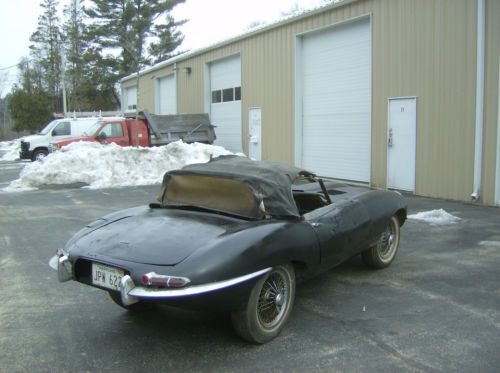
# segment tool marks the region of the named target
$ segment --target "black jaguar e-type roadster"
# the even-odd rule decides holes
[[[194,164],[165,174],[158,202],[148,206],[132,208],[108,215],[89,224],[72,237],[53,259],[61,282],[73,280],[108,291],[112,300],[126,309],[139,310],[152,303],[159,303],[182,307],[208,308],[229,311],[237,334],[252,342],[265,343],[278,335],[289,317],[294,301],[296,280],[303,280],[325,271],[360,253],[367,265],[376,268],[386,267],[393,261],[399,245],[400,229],[406,218],[406,204],[400,193],[349,186],[335,182],[324,182],[311,173],[297,168],[266,161],[254,161],[238,156],[222,156],[204,164]]]

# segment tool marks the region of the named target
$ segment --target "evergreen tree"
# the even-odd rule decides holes
[[[64,44],[64,67],[63,65],[64,82],[66,89],[66,93],[67,107],[69,111],[77,110],[84,106],[82,92],[81,88],[85,80],[85,55],[88,44],[84,38],[85,26],[83,19],[84,15],[82,7],[82,0],[71,0],[64,10],[65,22],[63,26]]]
[[[187,20],[175,21],[173,17],[169,14],[166,15],[166,24],[160,24],[154,25],[153,32],[158,39],[157,43],[153,42],[149,45],[148,51],[152,58],[151,62],[155,64],[168,59],[173,56],[172,53],[182,42],[185,36],[176,27],[183,25]]]
[[[157,24],[158,19],[172,10],[176,5],[184,2],[186,0],[90,0],[94,4],[85,11],[93,21],[91,28],[96,41],[104,49],[108,48],[118,50],[118,57],[110,55],[103,57],[103,61],[110,69],[116,73],[116,78],[121,78],[137,71],[142,65],[150,62],[145,56],[148,38],[158,36],[163,39],[151,51],[165,55],[172,51],[165,52],[169,42],[176,46],[182,41],[182,35],[174,29],[179,24],[167,18],[167,24],[162,27]],[[154,60],[158,60],[157,56],[153,56]]]
[[[105,72],[101,71],[102,61],[100,54],[100,49],[97,45],[92,45],[88,28],[85,23],[85,14],[83,10],[83,0],[71,0],[64,10],[65,22],[63,28],[64,33],[65,57],[65,80],[67,103],[68,111],[114,110],[117,106],[114,90],[114,81],[109,81],[109,76]]]
[[[46,89],[47,84],[44,78],[44,72],[40,64],[35,61],[31,61],[27,58],[23,58],[18,65],[20,80],[20,86],[16,83],[8,96],[9,99],[7,107],[14,124],[12,129],[16,131],[21,131],[26,130],[32,132],[37,130],[51,118],[54,106],[53,103],[54,96],[48,93]]]
[[[36,69],[40,71],[39,77],[43,76],[43,80],[37,81],[38,86],[51,96],[51,106],[53,111],[60,111],[61,107],[60,100],[61,52],[60,54],[61,42],[61,35],[57,13],[58,0],[42,0],[40,5],[43,10],[43,14],[39,17],[37,30],[32,34],[30,40],[33,44],[30,46],[32,58],[37,66]]]
[[[34,132],[39,129],[51,119],[52,115],[50,108],[52,97],[38,88],[32,88],[29,92],[15,85],[12,91],[9,95],[8,108],[14,124],[12,129],[19,132],[25,130],[32,132]]]

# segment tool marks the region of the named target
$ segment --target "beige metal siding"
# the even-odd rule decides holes
[[[374,60],[373,111],[374,129],[373,144],[374,154],[373,169],[374,185],[385,186],[386,174],[386,130],[387,116],[386,101],[388,97],[417,96],[417,141],[416,194],[466,200],[472,191],[475,103],[475,37],[476,13],[475,2],[466,0],[458,1],[377,1],[380,7],[374,11],[373,23],[374,41],[373,46]]]
[[[262,108],[263,158],[289,163],[294,162],[295,100],[295,49],[297,35],[365,15],[370,15],[372,22],[372,144],[371,184],[377,187],[385,187],[387,162],[387,99],[391,97],[417,96],[417,141],[416,194],[463,200],[468,200],[472,190],[474,148],[477,0],[361,0],[346,3],[250,36],[177,62],[177,93],[178,113],[204,112],[204,75],[206,63],[236,53],[241,53],[242,69],[242,109],[244,150],[247,150],[248,108],[257,106]],[[487,0],[487,90],[484,176],[485,200],[491,202],[494,185],[494,150],[496,103],[495,78],[498,74],[498,37],[499,1]],[[162,73],[156,70],[141,77],[139,106],[154,109],[154,88],[152,76]],[[192,67],[191,75],[184,74],[182,67]]]

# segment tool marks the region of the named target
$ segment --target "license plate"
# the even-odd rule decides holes
[[[120,280],[124,275],[124,271],[120,269],[111,267],[96,263],[92,263],[92,284],[110,289],[120,291]]]

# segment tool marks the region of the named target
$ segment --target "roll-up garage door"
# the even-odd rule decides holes
[[[158,78],[157,83],[157,96],[156,98],[157,108],[156,110],[158,115],[168,115],[177,113],[176,106],[176,95],[175,74],[170,75]]]
[[[371,35],[369,18],[330,28],[326,31],[316,32],[303,37],[301,47],[302,95],[302,166],[322,176],[364,182],[370,182],[371,150]]]
[[[241,107],[241,68],[240,55],[212,62],[210,65],[210,83],[211,99],[210,110],[211,122],[216,126],[215,130],[217,138],[214,144],[222,146],[231,151],[236,152],[242,152],[242,130]]]
[[[124,113],[131,112],[135,112],[137,103],[137,90],[136,86],[134,86],[130,87],[124,88],[123,93],[123,107],[122,109]]]

